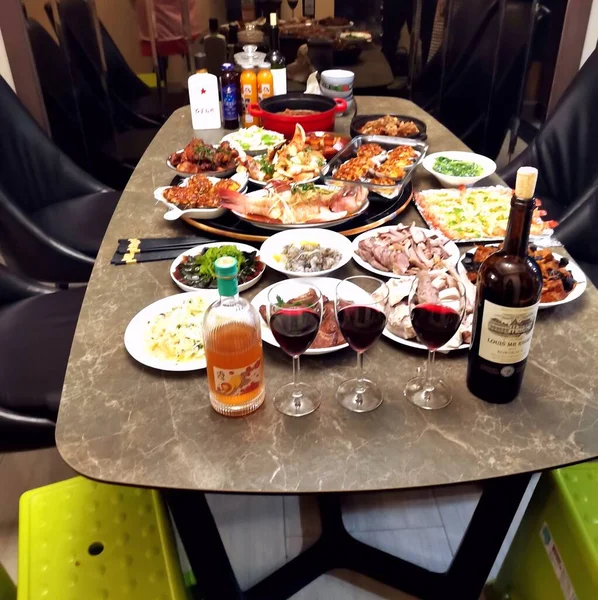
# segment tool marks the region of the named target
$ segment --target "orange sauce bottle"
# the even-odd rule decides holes
[[[258,102],[266,98],[272,97],[274,93],[273,86],[273,76],[270,67],[270,63],[264,62],[259,65],[260,70],[257,75],[257,88]]]
[[[253,67],[248,67],[243,70],[241,74],[240,81],[242,105],[242,117],[241,119],[242,127],[249,127],[253,125],[260,125],[260,119],[249,114],[248,108],[251,103],[258,103],[257,82],[257,77]]]

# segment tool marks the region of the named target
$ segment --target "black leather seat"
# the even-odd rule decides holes
[[[78,167],[53,144],[30,115],[5,81],[0,77],[0,120],[3,124],[0,140],[0,250],[8,266],[37,280],[60,283],[83,282],[88,280],[103,235],[121,194],[98,182]]]
[[[574,258],[585,265],[585,269],[594,282],[598,283],[598,240],[596,236],[598,225],[598,113],[598,51],[594,51],[582,67],[537,135],[527,148],[499,173],[508,185],[514,186],[517,169],[523,165],[536,166],[539,171],[537,194],[548,213],[548,218],[559,221],[559,226],[555,230],[556,237],[565,244]]]
[[[67,363],[78,317],[85,291],[82,287],[63,292],[16,275],[0,264],[0,452],[27,450],[54,445],[54,430]]]

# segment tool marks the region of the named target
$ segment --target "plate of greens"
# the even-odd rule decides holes
[[[246,128],[242,128],[232,133],[226,135],[222,138],[222,142],[227,141],[232,144],[239,147],[249,155],[254,155],[263,153],[281,144],[285,141],[285,136],[278,132],[265,129],[256,125]]]
[[[261,261],[257,250],[251,246],[242,243],[220,242],[214,242],[197,246],[184,252],[173,261],[170,270],[171,277],[175,284],[184,291],[191,292],[201,289],[217,289],[217,284],[214,263],[219,258],[223,256],[230,256],[236,258],[239,265],[238,281],[240,293],[258,283],[265,269],[265,264]]]
[[[473,185],[480,180],[493,174],[496,169],[496,163],[487,157],[470,152],[458,151],[448,151],[430,154],[426,157],[422,164],[425,169],[436,177],[437,180],[445,187],[456,187]]]

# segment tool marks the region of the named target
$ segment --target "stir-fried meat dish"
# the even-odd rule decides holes
[[[173,153],[169,158],[170,162],[179,172],[188,173],[217,172],[233,169],[236,167],[239,154],[228,142],[223,142],[217,147],[206,144],[201,139],[193,138],[189,144],[180,152]]]
[[[382,135],[396,137],[407,137],[419,134],[419,128],[411,121],[404,121],[392,116],[387,115],[381,118],[366,122],[364,126],[361,128],[360,133],[364,135]]]
[[[529,256],[533,257],[540,268],[543,279],[543,285],[541,297],[541,303],[557,302],[564,299],[575,288],[576,282],[571,273],[567,268],[569,261],[564,257],[557,259],[549,249],[538,248],[534,245],[530,245],[528,251]],[[476,250],[473,256],[469,253],[465,255],[462,262],[467,272],[468,279],[475,284],[478,271],[485,259],[499,250],[501,246],[476,246]]]
[[[334,306],[334,302],[330,300],[324,295],[322,295],[323,307],[322,317],[320,327],[317,335],[310,349],[318,349],[334,347],[346,343],[338,327]],[[295,306],[302,302],[308,305],[312,305],[316,300],[315,293],[309,292],[305,294],[289,300],[288,304]],[[259,309],[260,314],[267,324],[267,307],[263,304]]]
[[[237,191],[240,187],[236,181],[228,179],[223,179],[214,184],[206,177],[202,175],[197,175],[189,178],[187,186],[175,186],[167,188],[164,192],[164,196],[167,201],[175,205],[182,210],[200,208],[217,208],[220,204],[219,193],[223,190],[228,190]]]
[[[278,113],[285,116],[305,116],[309,115],[318,114],[319,111],[308,109],[291,109],[287,108],[282,111]]]

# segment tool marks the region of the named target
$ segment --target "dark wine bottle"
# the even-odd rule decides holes
[[[511,402],[520,392],[542,290],[542,274],[537,264],[528,254],[529,233],[535,205],[534,194],[538,171],[532,167],[522,167],[518,170],[515,191],[512,198],[509,219],[503,249],[485,259],[478,274],[476,304],[473,325],[472,341],[468,359],[467,386],[474,395],[488,402],[501,404]]]
[[[265,61],[270,63],[273,80],[273,95],[287,94],[287,86],[286,63],[285,59],[280,50],[279,29],[277,23],[277,13],[271,13],[269,17],[270,23],[270,48]]]

